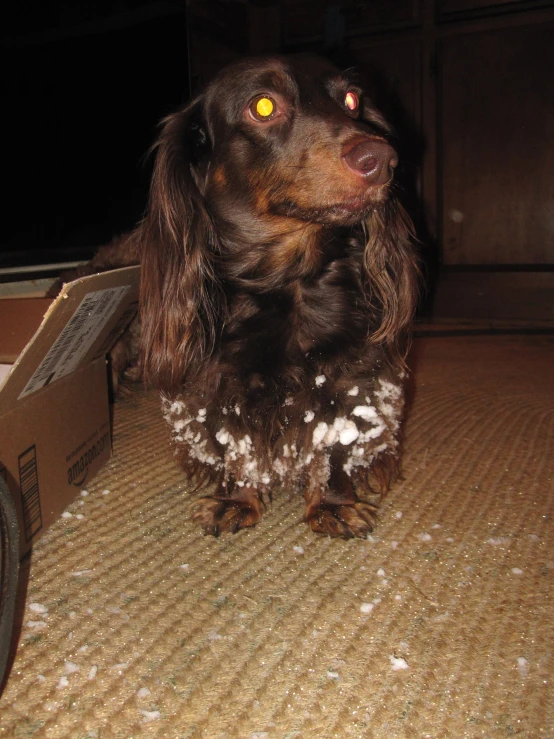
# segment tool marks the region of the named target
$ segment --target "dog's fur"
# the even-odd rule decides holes
[[[392,180],[397,157],[390,143],[392,130],[350,75],[309,54],[239,62],[223,70],[200,96],[163,122],[156,153],[150,200],[145,219],[127,241],[98,256],[95,266],[119,263],[117,253],[127,248],[130,263],[140,254],[141,278],[142,369],[147,383],[162,390],[164,412],[185,471],[199,482],[213,482],[216,492],[199,500],[195,517],[205,532],[215,534],[257,524],[272,490],[276,485],[303,488],[306,505],[305,518],[312,530],[334,536],[365,536],[372,528],[375,506],[359,499],[356,490],[371,490],[372,479],[383,492],[396,472],[403,399],[404,359],[416,297],[417,266],[412,245],[412,225],[396,196]],[[272,98],[274,115],[260,121],[251,105],[261,95]]]

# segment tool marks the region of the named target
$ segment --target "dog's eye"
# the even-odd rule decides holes
[[[345,106],[351,111],[354,112],[358,109],[360,101],[358,94],[352,91],[346,93],[344,101]]]
[[[249,109],[251,115],[255,120],[262,121],[266,121],[272,119],[275,115],[277,108],[275,101],[269,95],[258,95],[251,103]]]

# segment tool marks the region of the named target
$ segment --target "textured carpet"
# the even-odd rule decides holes
[[[413,388],[405,436],[404,474],[382,505],[378,525],[370,539],[346,541],[315,537],[302,522],[302,496],[280,492],[258,528],[218,539],[203,536],[189,519],[193,498],[172,456],[157,397],[144,392],[115,405],[113,458],[64,516],[37,543],[23,580],[27,590],[20,615],[17,652],[0,704],[0,736],[74,738],[280,739],[334,737],[395,738],[554,737],[554,529],[554,343],[551,337],[511,337],[420,338],[413,349]]]

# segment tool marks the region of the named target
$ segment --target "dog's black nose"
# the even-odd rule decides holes
[[[345,145],[342,156],[349,168],[364,177],[368,184],[384,184],[390,180],[398,163],[398,157],[394,149],[384,140],[363,137]]]

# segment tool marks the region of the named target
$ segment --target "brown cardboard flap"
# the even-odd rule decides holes
[[[0,363],[14,363],[36,331],[53,300],[46,298],[19,298],[17,299],[0,299]]]
[[[20,400],[79,369],[101,354],[107,351],[136,312],[138,299],[140,267],[128,267],[81,278],[64,286],[60,294],[50,306],[35,334],[18,358],[0,390],[0,415],[9,411]]]

